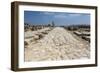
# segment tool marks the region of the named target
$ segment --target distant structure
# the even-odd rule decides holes
[[[53,20],[52,23],[52,27],[55,27],[55,24]]]
[[[35,25],[37,24],[32,24],[24,23],[24,27],[25,31],[31,30],[32,31],[42,29],[48,27],[55,27],[55,24],[53,20],[51,24],[50,23],[48,24],[41,24]]]
[[[84,28],[88,29],[86,28],[90,29],[90,25],[88,24],[80,24],[74,25],[75,24],[64,27],[69,30],[76,30],[80,28],[83,29],[81,28],[86,29]]]

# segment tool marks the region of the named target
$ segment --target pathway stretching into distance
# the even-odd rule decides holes
[[[50,61],[55,60],[65,60],[80,59],[86,59],[90,58],[90,46],[88,42],[84,41],[80,38],[74,34],[69,32],[70,31],[63,29],[65,28],[59,27],[55,27],[54,29],[48,32],[48,34],[46,34],[43,38],[39,40],[35,43],[34,44],[34,40],[32,44],[32,41],[25,49],[25,61],[48,61],[52,60]],[[76,36],[73,36],[74,35]],[[77,39],[78,38],[80,39]]]

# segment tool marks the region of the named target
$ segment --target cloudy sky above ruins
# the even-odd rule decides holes
[[[90,14],[78,13],[74,13],[60,12],[49,12],[35,11],[24,11],[24,23],[34,24],[38,24],[36,25],[41,24],[47,24],[52,23],[53,20],[55,24],[56,25],[63,25],[78,24],[90,24]]]

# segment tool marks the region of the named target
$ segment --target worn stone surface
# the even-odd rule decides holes
[[[70,33],[70,31],[63,29],[65,28],[59,27],[55,27],[54,29],[50,31],[46,34],[42,34],[44,35],[43,38],[42,38],[38,40],[31,40],[30,44],[26,47],[25,48],[25,61],[43,61],[48,60],[46,61],[53,60],[67,60],[78,59],[82,59],[86,58],[84,59],[90,58],[90,47],[89,43],[85,41],[80,38],[79,38],[72,33]],[[32,35],[35,35],[33,34],[29,33]],[[26,36],[28,36],[27,34]]]

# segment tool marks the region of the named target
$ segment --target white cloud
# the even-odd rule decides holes
[[[66,18],[66,15],[64,14],[59,14],[54,16],[56,18]]]
[[[59,14],[61,13],[49,12],[44,12],[41,14],[50,15],[51,15],[55,17],[56,18],[60,18],[73,17],[78,17],[83,15],[79,13],[63,13]]]
[[[42,14],[51,15],[56,14],[52,12],[45,12]]]
[[[82,16],[82,14],[57,14],[53,17],[58,18],[62,18],[71,17],[75,17]]]
[[[82,14],[67,14],[72,17],[82,16]]]

